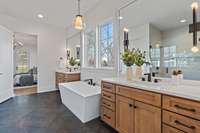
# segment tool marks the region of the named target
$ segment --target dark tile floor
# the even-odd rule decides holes
[[[61,102],[60,96],[59,92],[52,92],[50,93],[35,94],[27,96],[21,96],[13,98],[1,104],[0,105],[0,133],[114,133],[116,132],[98,119],[92,121],[88,123],[84,124],[79,121]]]

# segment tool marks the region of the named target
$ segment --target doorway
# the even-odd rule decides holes
[[[37,68],[37,50],[37,35],[33,35],[24,33],[15,32],[14,34],[13,47],[13,65],[14,91],[15,96],[26,95],[37,93],[37,82],[38,84],[37,77],[38,73]]]

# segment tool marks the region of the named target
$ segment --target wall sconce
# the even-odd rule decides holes
[[[191,6],[193,13],[193,48],[192,46],[191,51],[195,53],[199,51],[198,47],[197,46],[197,16],[196,12],[198,8],[198,3],[197,2],[193,2],[191,5]]]

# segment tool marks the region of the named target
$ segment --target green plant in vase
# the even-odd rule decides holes
[[[133,49],[131,52],[131,50],[127,50],[122,54],[122,58],[121,58],[123,62],[127,67],[127,80],[131,80],[133,76],[132,71],[132,66],[134,63]]]
[[[76,59],[75,60],[72,56],[69,61],[70,66],[75,66],[77,64]]]
[[[141,78],[142,72],[142,68],[141,67],[145,62],[145,52],[140,51],[142,50],[137,49],[133,49],[133,59],[134,57],[133,61],[134,59],[134,63],[136,66],[136,77],[137,79]]]

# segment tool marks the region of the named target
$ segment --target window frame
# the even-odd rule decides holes
[[[96,63],[95,67],[93,66],[86,66],[85,52],[85,48],[84,48],[86,45],[84,39],[85,41],[85,34],[86,32],[91,30],[91,28],[84,32],[83,31],[82,40],[83,40],[82,42],[83,46],[82,44],[83,47],[82,52],[82,59],[83,63],[82,68],[85,69],[83,68],[90,69],[100,69],[105,70],[109,69],[110,70],[114,70],[115,62],[115,54],[113,58],[114,58],[114,62],[112,67],[108,66],[109,67],[105,67],[101,66],[101,57],[100,53],[101,55],[100,46],[100,26],[101,26],[107,23],[112,23],[113,28],[112,30],[113,36],[112,34],[113,44],[113,51],[115,47],[114,42],[114,22],[113,18],[108,18],[110,19],[107,19],[95,26],[95,28],[92,28],[96,30],[96,35],[95,56],[96,57],[95,60],[96,58],[95,63],[96,61],[95,65]]]
[[[114,47],[114,24],[113,19],[108,19],[106,20],[99,24],[98,24],[97,28],[98,26],[97,31],[98,29],[98,35],[97,33],[98,39],[97,37],[98,41],[97,47],[98,57],[98,63],[97,61],[98,65],[97,68],[106,69],[114,69],[115,62],[114,64],[113,62],[113,66],[102,66],[101,63],[101,49],[100,51],[101,44],[101,40],[102,42],[101,37],[101,29],[100,31],[101,26],[108,24],[110,24],[111,23],[113,27],[112,31],[113,35],[112,34],[113,44],[113,49]],[[108,37],[107,39],[112,39]]]

